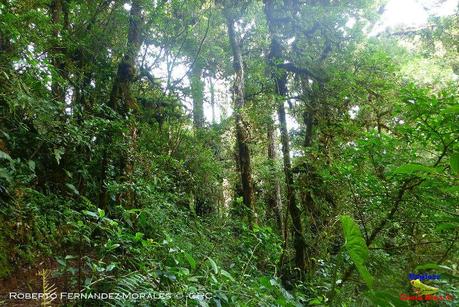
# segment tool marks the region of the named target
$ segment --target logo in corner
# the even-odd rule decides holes
[[[405,301],[453,301],[453,296],[449,294],[443,295],[437,295],[439,291],[439,288],[422,283],[425,280],[436,280],[440,279],[440,275],[417,274],[410,273],[408,276],[410,283],[413,287],[416,295],[400,294],[400,300]]]
[[[421,295],[429,295],[437,293],[439,290],[438,288],[434,287],[424,284],[420,281],[420,279],[410,280],[411,285],[415,288],[415,290],[416,294]]]

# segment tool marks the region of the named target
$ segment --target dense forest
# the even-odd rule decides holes
[[[113,0],[0,0],[0,305],[11,306],[427,306],[456,306],[459,302],[459,1],[452,0]],[[388,24],[384,21],[401,3],[411,3],[424,14],[422,22]],[[413,15],[414,9],[396,9],[401,20]]]

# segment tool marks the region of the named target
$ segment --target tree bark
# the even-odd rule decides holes
[[[234,113],[236,124],[236,137],[240,172],[242,187],[243,201],[249,212],[248,216],[250,229],[257,223],[254,198],[253,183],[251,167],[251,158],[248,143],[249,136],[247,124],[244,122],[242,114],[242,109],[245,104],[244,87],[244,75],[243,62],[240,43],[236,37],[234,26],[234,19],[229,8],[224,9],[228,31],[228,35],[233,55],[233,67],[235,71],[235,77],[233,89],[234,101]]]
[[[305,131],[304,146],[306,148],[310,147],[312,145],[313,129],[313,121],[314,115],[311,109],[303,113],[303,118],[305,127]]]
[[[309,162],[305,161],[303,165],[303,170],[301,174],[299,179],[302,187],[300,195],[301,199],[304,209],[308,212],[309,218],[309,224],[310,230],[314,237],[317,237],[318,232],[320,225],[320,215],[316,207],[312,193],[313,186],[312,185],[312,179],[314,175],[314,170],[312,166]],[[304,146],[305,150],[311,147],[313,139],[313,120],[314,116],[312,108],[315,103],[316,98],[313,93],[310,98],[310,107],[304,111],[303,116],[303,121],[305,129]],[[302,82],[303,87],[306,86],[306,82]]]
[[[287,196],[288,208],[291,218],[294,231],[295,265],[301,270],[305,270],[306,245],[303,233],[303,227],[301,219],[301,213],[297,205],[295,192],[293,175],[291,167],[289,138],[284,103],[285,97],[287,93],[287,74],[285,70],[278,71],[276,63],[282,59],[283,53],[281,43],[275,34],[274,11],[274,3],[270,0],[265,0],[265,13],[267,20],[271,39],[270,52],[268,58],[269,65],[273,68],[272,78],[275,83],[274,89],[276,96],[280,98],[277,110],[279,120],[283,157],[285,178],[287,190]]]
[[[201,64],[195,61],[195,64],[192,68],[190,72],[191,93],[193,102],[193,109],[192,113],[193,117],[193,123],[195,130],[195,135],[199,137],[200,133],[204,126],[204,111],[203,107],[204,99],[204,83],[202,78],[202,74],[203,70]],[[194,195],[195,211],[198,216],[204,216],[212,212],[212,208],[203,195],[199,191]]]
[[[65,99],[65,90],[57,77],[64,74],[65,65],[63,60],[62,49],[60,45],[60,41],[59,37],[61,33],[60,29],[61,27],[61,21],[63,10],[63,0],[52,0],[50,7],[50,15],[53,28],[52,32],[53,38],[53,45],[51,49],[51,61],[56,71],[52,79],[51,90],[53,98],[64,103]]]
[[[274,122],[270,121],[267,128],[268,148],[268,159],[270,163],[271,167],[271,191],[268,192],[268,205],[274,214],[278,229],[282,233],[282,237],[284,237],[282,223],[282,215],[281,217],[282,207],[280,184],[279,180],[275,173],[276,169],[275,163],[277,159],[277,155],[275,147],[275,135]]]
[[[213,76],[211,76],[209,77],[210,91],[210,100],[212,115],[212,124],[214,124],[216,123],[215,110],[215,85]]]
[[[133,156],[137,145],[137,137],[138,133],[135,120],[131,115],[139,109],[136,99],[132,95],[131,90],[131,86],[136,76],[136,59],[143,41],[142,32],[143,24],[141,0],[133,0],[130,12],[127,45],[127,50],[118,66],[117,73],[113,85],[110,97],[110,106],[123,117],[129,117],[128,121],[129,129],[129,144],[127,150],[122,156],[118,166],[120,172],[124,180],[131,181],[134,168]],[[134,199],[133,191],[130,190],[117,196],[119,203],[125,198],[128,207],[133,205]],[[99,199],[103,200],[107,199],[106,195],[101,195]],[[103,161],[107,161],[106,152],[104,154]],[[104,177],[107,172],[103,171]],[[105,178],[101,178],[103,183]],[[106,193],[105,188],[102,193]]]
[[[204,111],[203,107],[204,97],[204,83],[202,79],[202,67],[196,63],[191,70],[191,74],[190,78],[191,84],[191,91],[193,103],[193,123],[195,128],[199,129],[204,126]]]
[[[0,63],[5,63],[7,59],[9,64],[10,61],[8,56],[11,51],[12,53],[13,47],[13,46],[10,40],[10,38],[7,34],[7,29],[4,28],[6,27],[2,27],[1,29],[0,27],[0,54],[2,55],[0,58]],[[1,0],[0,4],[1,3],[3,7],[3,12],[11,11],[9,1],[3,0]],[[10,65],[7,67],[10,68]]]
[[[141,33],[142,29],[142,21],[140,0],[133,0],[130,12],[128,36],[127,46],[127,50],[123,58],[118,65],[117,74],[114,81],[110,98],[110,106],[122,115],[127,115],[129,111],[134,111],[138,109],[137,101],[132,97],[131,90],[131,85],[136,75],[135,61],[140,50],[142,42],[142,37]]]

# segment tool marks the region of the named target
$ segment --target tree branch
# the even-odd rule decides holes
[[[183,76],[181,78],[174,82],[172,86],[174,86],[178,84],[189,74],[191,70],[194,66],[199,56],[204,42],[207,37],[209,31],[211,18],[212,16],[212,10],[210,7],[210,11],[207,24],[206,30],[204,35],[200,42],[198,49],[194,58],[190,66]]]
[[[277,67],[280,68],[284,69],[287,71],[297,74],[312,78],[319,82],[323,83],[323,82],[327,81],[327,79],[320,76],[308,69],[307,68],[299,67],[292,63],[284,63],[280,64],[277,64]]]

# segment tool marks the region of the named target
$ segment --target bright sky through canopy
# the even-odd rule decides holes
[[[453,14],[457,8],[459,3],[459,0],[390,0],[386,6],[380,21],[377,26],[373,29],[372,34],[376,34],[388,28],[403,27],[418,27],[427,23],[429,15],[438,16],[444,16]]]
[[[405,28],[420,27],[427,24],[429,16],[445,16],[454,14],[459,4],[459,0],[389,0],[382,15],[380,20],[373,29],[369,35],[373,36],[387,29],[394,28]],[[225,103],[228,101],[217,101],[221,105],[216,107],[215,112],[218,120],[221,114],[220,108],[226,109],[227,115],[231,114],[231,108]],[[178,65],[172,72],[173,78],[180,78],[187,70],[186,65]],[[163,77],[167,75],[166,63],[163,63],[162,67],[157,67],[154,72],[156,76]],[[220,93],[216,95],[222,97],[230,94],[223,84],[216,84],[216,89]],[[205,102],[204,107],[205,118],[209,123],[211,120],[212,112],[209,104]],[[297,129],[298,125],[294,119],[287,115],[289,128]],[[126,10],[130,9],[130,5],[124,5]],[[188,100],[189,108],[191,108],[191,100]],[[205,94],[209,96],[208,87]]]

